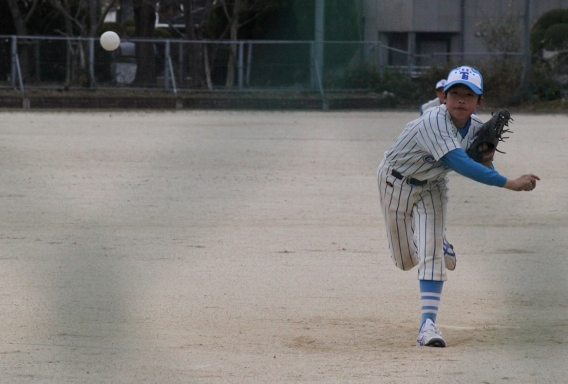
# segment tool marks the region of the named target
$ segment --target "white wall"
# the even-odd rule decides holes
[[[486,48],[483,39],[475,34],[480,30],[476,25],[480,21],[493,19],[497,22],[502,15],[509,14],[517,15],[520,24],[524,16],[525,0],[360,0],[360,8],[365,21],[364,39],[370,41],[378,40],[380,34],[392,32],[431,32],[452,33],[452,51],[457,52],[462,51],[461,44],[462,40],[464,44],[463,50],[469,52],[484,52]],[[552,9],[559,8],[568,9],[568,0],[531,0],[531,24],[544,13]],[[462,23],[462,12],[465,16]]]

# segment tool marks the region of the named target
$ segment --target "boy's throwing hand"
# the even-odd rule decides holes
[[[537,181],[541,179],[533,174],[526,174],[521,176],[516,179],[507,179],[506,184],[505,182],[504,188],[515,191],[532,191],[536,187]]]

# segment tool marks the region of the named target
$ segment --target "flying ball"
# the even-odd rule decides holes
[[[100,43],[103,48],[108,51],[112,51],[118,48],[120,44],[120,39],[118,35],[114,32],[112,31],[108,31],[104,33],[103,33],[100,38]]]

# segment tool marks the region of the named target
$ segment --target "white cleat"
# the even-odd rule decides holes
[[[453,271],[456,267],[456,255],[454,250],[453,245],[449,244],[444,238],[443,248],[444,252],[444,259],[445,265],[447,270]]]
[[[421,327],[417,337],[417,346],[442,347],[446,347],[446,343],[442,336],[441,332],[434,323],[431,319],[427,319]]]

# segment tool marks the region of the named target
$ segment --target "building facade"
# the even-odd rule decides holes
[[[480,27],[480,22],[492,20],[496,24],[508,16],[519,21],[519,33],[523,32],[523,24],[527,7],[529,11],[528,18],[530,26],[543,14],[550,10],[558,8],[568,9],[568,0],[358,0],[361,13],[361,25],[364,41],[379,41],[386,46],[408,52],[418,60],[413,64],[419,66],[421,57],[430,56],[430,62],[425,64],[433,64],[431,57],[440,54],[439,61],[445,60],[444,55],[454,53],[482,53],[488,51],[484,32]],[[388,65],[407,65],[409,55],[397,54],[397,50],[389,50],[388,57]]]

